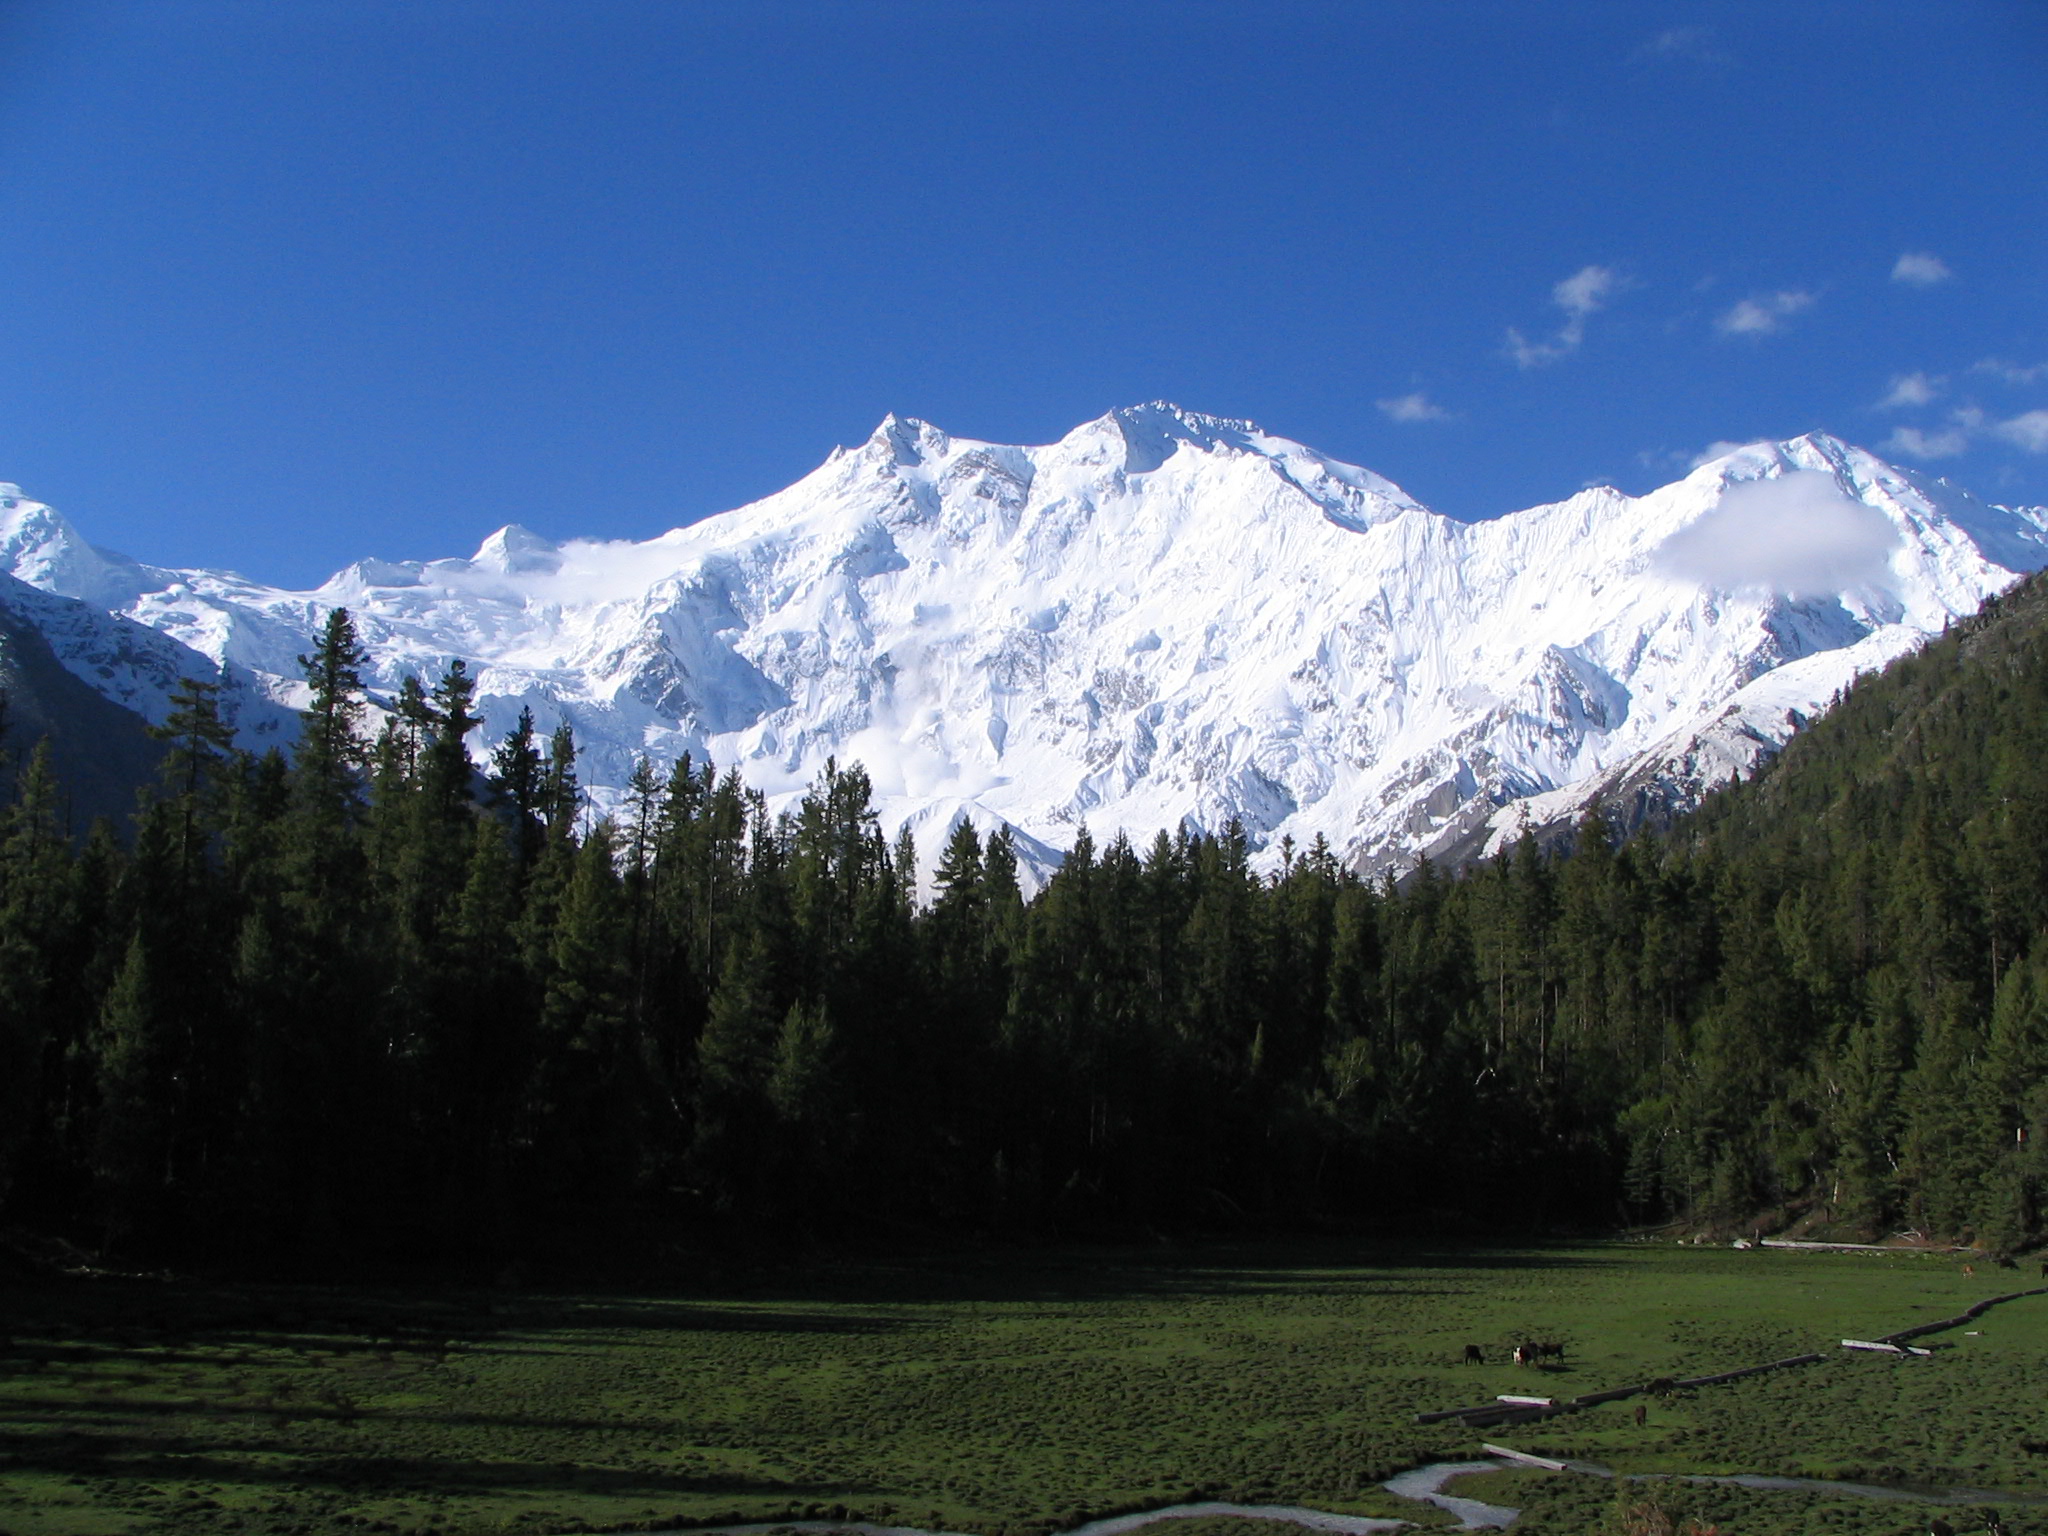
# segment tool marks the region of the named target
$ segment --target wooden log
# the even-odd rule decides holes
[[[1893,1342],[1951,1329],[1975,1319],[1994,1306],[2017,1299],[2048,1294],[2048,1287],[2039,1287],[1996,1296],[1977,1303],[1955,1317],[1899,1330],[1883,1336],[1882,1342]]]
[[[1640,1394],[1647,1389],[1642,1385],[1629,1385],[1581,1395],[1571,1400],[1574,1406],[1588,1407],[1612,1401],[1620,1400]]]
[[[1674,1388],[1693,1388],[1722,1383],[1775,1370],[1816,1362],[1822,1357],[1817,1354],[1808,1354],[1715,1374],[1678,1380],[1673,1383]]]
[[[1870,1341],[1845,1339],[1841,1341],[1844,1348],[1867,1351],[1884,1352],[1922,1357],[1930,1357],[1933,1352],[1928,1349],[1894,1343],[1889,1341]]]
[[[1761,1239],[1761,1247],[1787,1250],[1893,1253],[1900,1252],[1946,1252],[1957,1253],[1971,1251],[1961,1248],[1922,1250],[1907,1250],[1876,1244],[1795,1240],[1776,1238]]]
[[[1569,1462],[1544,1457],[1489,1443],[1481,1442],[1481,1451],[1498,1458],[1529,1466],[1556,1471],[1567,1470]]]

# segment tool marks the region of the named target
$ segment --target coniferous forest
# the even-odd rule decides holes
[[[912,848],[883,839],[858,766],[828,767],[792,815],[771,815],[734,773],[684,759],[665,778],[643,763],[614,817],[589,817],[568,729],[538,736],[529,717],[473,767],[474,685],[461,664],[402,689],[372,741],[350,617],[337,610],[304,668],[312,694],[294,756],[237,753],[209,685],[186,683],[164,727],[162,776],[129,827],[68,837],[45,756],[14,740],[0,840],[0,1223],[65,1234],[123,1257],[255,1264],[500,1262],[613,1233],[678,1244],[717,1230],[806,1239],[860,1228],[1033,1237],[1318,1224],[1476,1233],[1686,1220],[1745,1228],[1817,1217],[1841,1231],[1926,1230],[2011,1250],[2039,1230],[2048,1067],[2048,585],[2035,579],[1853,692],[1751,782],[1727,787],[1676,826],[1619,839],[1595,816],[1554,856],[1532,842],[1459,875],[1424,866],[1397,886],[1348,874],[1323,846],[1287,850],[1278,874],[1255,874],[1242,833],[1077,842],[1049,886],[1027,902],[1009,839],[958,828],[921,903]]]

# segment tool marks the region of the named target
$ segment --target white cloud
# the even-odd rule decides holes
[[[1553,301],[1574,318],[1581,318],[1602,308],[1608,296],[1615,291],[1618,279],[1613,269],[1596,265],[1589,265],[1553,286]]]
[[[1994,429],[1998,436],[2030,453],[2048,453],[2048,409],[2036,409],[1998,424]]]
[[[1697,63],[1719,65],[1733,63],[1732,56],[1714,45],[1712,32],[1707,28],[1695,26],[1681,26],[1664,29],[1637,50],[1637,57],[1657,59],[1686,59]]]
[[[1939,396],[1945,385],[1946,380],[1930,377],[1922,371],[1893,377],[1888,395],[1878,403],[1878,409],[1890,409],[1923,406],[1930,403]]]
[[[1694,470],[1749,445],[1748,444],[1730,440],[1716,440],[1698,453],[1690,457],[1687,467]]]
[[[1375,402],[1378,409],[1390,419],[1400,423],[1412,423],[1449,420],[1451,413],[1430,401],[1424,393],[1418,391],[1397,398],[1380,399]]]
[[[1929,432],[1909,426],[1898,426],[1882,446],[1885,452],[1901,454],[1921,460],[1929,460],[1957,456],[1967,450],[1970,441],[1969,432],[1962,425],[1956,425],[1934,432]]]
[[[1716,326],[1725,335],[1762,335],[1780,330],[1783,319],[1809,308],[1815,301],[1814,295],[1804,290],[1782,290],[1777,292],[1743,299],[1717,319]]]
[[[1892,270],[1892,281],[1920,287],[1927,287],[1937,285],[1952,278],[1953,272],[1938,256],[1924,252],[1907,252],[1899,256]]]
[[[1532,342],[1517,327],[1507,330],[1504,351],[1524,370],[1553,363],[1577,348],[1583,341],[1586,318],[1604,307],[1610,296],[1620,290],[1623,282],[1614,268],[1590,264],[1554,285],[1551,301],[1566,312],[1566,322],[1549,341]]]
[[[1795,597],[1835,593],[1886,582],[1891,552],[1899,545],[1898,531],[1880,511],[1844,496],[1831,476],[1817,471],[1796,471],[1771,479],[1738,481],[1725,488],[1716,506],[1666,540],[1652,557],[1655,568],[1667,576],[1725,590],[1764,589]]]
[[[1885,450],[1925,460],[1954,457],[1966,452],[1977,439],[1988,434],[2030,453],[2048,453],[2048,409],[2035,409],[2002,421],[1991,422],[1982,408],[1970,404],[1951,411],[1948,425],[1935,432],[1904,426],[1898,427],[1883,446]]]
[[[2001,358],[1987,358],[1973,365],[1973,372],[1992,374],[2011,384],[2020,385],[2029,384],[2048,376],[2048,361],[2031,366],[2023,366]]]
[[[1526,370],[1556,361],[1579,343],[1575,336],[1568,344],[1556,343],[1531,343],[1519,329],[1510,327],[1506,332],[1504,352],[1513,359],[1519,368]]]

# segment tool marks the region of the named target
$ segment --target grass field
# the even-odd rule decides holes
[[[1089,1517],[1200,1496],[1445,1522],[1378,1489],[1379,1480],[1420,1461],[1470,1457],[1480,1437],[1635,1472],[1759,1472],[2048,1492],[2048,1297],[1998,1307],[1922,1361],[1846,1354],[1834,1345],[1947,1315],[2016,1281],[1929,1256],[1750,1252],[1614,1242],[1483,1253],[1335,1243],[987,1255],[732,1273],[694,1289],[416,1292],[73,1281],[0,1290],[0,1531],[13,1536],[137,1532],[548,1531],[845,1515],[960,1532],[1043,1533]],[[1520,1390],[1560,1395],[1753,1363],[1810,1349],[1828,1350],[1825,1363],[1651,1401],[1641,1428],[1628,1401],[1513,1430],[1413,1425],[1411,1414]],[[1927,1514],[1914,1506],[1678,1484],[1627,1485],[1719,1519],[1727,1536],[1924,1531]],[[1503,1472],[1452,1490],[1525,1508],[1521,1530],[1587,1536],[1608,1526],[1617,1486],[1572,1475]],[[1545,1371],[1459,1363],[1468,1341],[1497,1361],[1522,1337],[1563,1341],[1566,1363]],[[2048,1509],[2005,1509],[2009,1531],[2048,1536]]]

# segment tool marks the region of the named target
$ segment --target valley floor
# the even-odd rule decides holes
[[[106,1533],[568,1530],[811,1518],[1036,1536],[1097,1516],[1203,1497],[1432,1521],[1378,1484],[1420,1462],[1471,1458],[1480,1438],[1632,1472],[1780,1474],[2048,1494],[2048,1405],[2040,1394],[2048,1296],[1998,1306],[1917,1360],[1842,1351],[1838,1344],[1941,1318],[2011,1285],[1936,1255],[1751,1252],[1621,1242],[1463,1252],[1337,1242],[1013,1253],[726,1272],[688,1288],[469,1290],[94,1281],[0,1287],[0,1533]],[[1723,1534],[1923,1531],[1926,1512],[1909,1505],[1684,1483],[1628,1484],[1537,1471],[1466,1478],[1453,1491],[1523,1508],[1518,1530],[1588,1536],[1613,1520],[1618,1499],[1654,1498],[1719,1521]],[[1414,1424],[1412,1415],[1514,1392],[1559,1396],[1758,1363],[1813,1349],[1822,1363],[1646,1401],[1644,1424],[1627,1401],[1516,1429]],[[1518,1369],[1506,1352],[1525,1338],[1564,1344],[1563,1362]],[[2000,1511],[2012,1536],[2048,1532],[2048,1510],[2012,1503]]]

